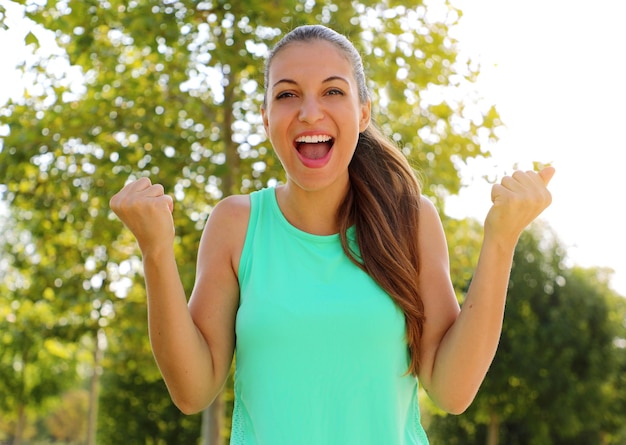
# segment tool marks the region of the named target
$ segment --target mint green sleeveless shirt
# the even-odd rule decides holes
[[[240,302],[236,320],[235,401],[230,445],[425,445],[429,442],[421,425],[417,395],[418,385],[416,378],[405,374],[409,364],[404,317],[388,295],[365,273],[351,262],[342,250],[339,235],[319,236],[304,232],[291,225],[280,211],[273,188],[251,193],[251,214],[239,268]]]

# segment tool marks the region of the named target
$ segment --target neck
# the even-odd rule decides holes
[[[330,235],[338,233],[337,212],[347,192],[347,184],[341,192],[335,188],[316,191],[306,191],[292,184],[288,183],[284,186],[277,188],[276,195],[279,206],[284,216],[292,225],[305,232],[317,235]]]

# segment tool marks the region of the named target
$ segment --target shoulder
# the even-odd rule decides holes
[[[247,227],[247,221],[250,217],[250,195],[231,195],[221,200],[213,209],[209,217],[209,221],[213,220],[220,223],[224,223],[238,225],[244,221]]]
[[[419,200],[420,210],[424,211],[428,214],[432,214],[433,213],[438,214],[437,210],[435,206],[431,200],[426,196],[421,194]]]
[[[246,195],[232,195],[220,201],[213,209],[210,214],[204,229],[204,235],[209,235],[218,231],[222,236],[227,235],[234,235],[238,234],[242,231],[245,233],[248,223],[250,212],[250,198]]]
[[[251,204],[249,195],[232,195],[223,199],[215,206],[211,212],[204,231],[212,229],[216,226],[220,227],[220,231],[226,231],[226,233],[234,234],[246,230],[250,214]]]
[[[441,218],[436,207],[429,198],[422,196],[420,202],[420,208],[418,226],[418,238],[420,262],[420,271],[430,273],[421,274],[421,281],[428,280],[428,276],[434,269],[438,269],[438,275],[447,274],[449,270],[449,261],[447,243]]]
[[[424,195],[421,195],[419,205],[419,222],[420,232],[424,233],[425,232],[433,235],[433,231],[438,232],[436,233],[442,232],[442,223],[437,209],[432,201]]]
[[[247,227],[251,208],[250,199],[249,195],[231,195],[221,200],[213,209],[207,222],[207,227],[217,225],[222,229],[232,234],[238,232],[245,231]]]
[[[232,195],[223,199],[216,205],[211,213],[211,218],[229,219],[234,218],[249,217],[250,209],[250,199],[249,195]]]
[[[432,282],[435,284],[435,288],[441,287],[439,281],[449,279],[449,258],[447,242],[441,218],[437,209],[434,204],[429,198],[422,196],[420,202],[420,209],[418,219],[418,240],[420,264],[420,280],[423,286]],[[439,280],[430,280],[433,277],[439,277]],[[424,298],[428,298],[427,294]]]
[[[200,257],[212,256],[209,252],[221,252],[221,256],[225,255],[229,257],[232,266],[236,270],[245,240],[250,214],[250,197],[247,195],[232,195],[223,199],[215,206],[210,215],[205,226],[200,247]]]

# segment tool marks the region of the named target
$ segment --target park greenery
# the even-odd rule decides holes
[[[261,118],[264,55],[284,32],[302,23],[324,23],[349,36],[364,56],[377,123],[401,148],[420,174],[424,192],[440,209],[449,241],[453,281],[460,303],[470,281],[482,238],[480,221],[451,219],[443,213],[445,199],[461,190],[459,168],[471,158],[486,157],[502,123],[493,104],[486,103],[471,87],[481,68],[469,57],[462,55],[449,32],[462,13],[444,0],[427,2],[311,0],[272,2],[213,0],[28,0],[20,2],[31,27],[21,69],[25,86],[23,98],[0,105],[0,247],[0,443],[133,444],[226,443],[232,406],[232,380],[212,407],[199,415],[183,416],[172,403],[150,352],[140,254],[131,235],[111,213],[107,201],[128,181],[145,175],[160,183],[175,198],[176,251],[181,277],[188,294],[193,284],[197,247],[204,222],[220,198],[281,183],[285,177],[264,133]],[[515,255],[502,338],[496,358],[473,405],[461,416],[446,415],[423,397],[423,418],[433,444],[626,444],[626,300],[609,288],[611,270],[579,267],[568,262],[567,251],[550,228],[537,223],[522,235]],[[0,26],[7,26],[6,10],[0,7]]]

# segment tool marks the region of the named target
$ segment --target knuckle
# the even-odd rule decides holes
[[[544,198],[544,202],[547,204],[545,205],[549,205],[551,204],[553,199],[552,194],[551,192],[546,189],[545,197]]]

